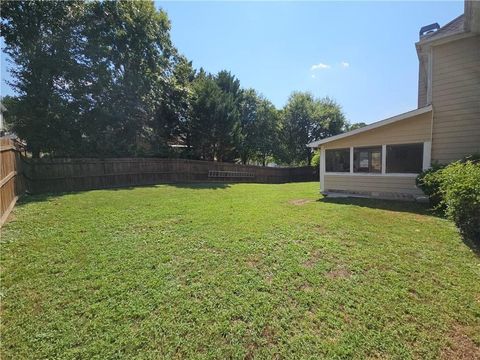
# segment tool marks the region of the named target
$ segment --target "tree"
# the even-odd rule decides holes
[[[245,164],[255,155],[256,139],[255,140],[256,133],[256,127],[258,119],[258,114],[257,112],[259,104],[259,99],[255,89],[248,89],[243,92],[241,101],[240,102],[240,119],[236,142],[236,149],[242,163]]]
[[[36,158],[44,151],[54,155],[133,155],[151,151],[155,144],[166,143],[174,132],[186,102],[185,91],[177,73],[177,65],[184,62],[172,45],[169,36],[170,23],[165,12],[156,9],[152,1],[85,2],[81,1],[55,2],[20,2],[8,1],[2,3],[2,32],[6,45],[5,50],[14,63],[12,73],[14,80],[11,84],[18,94],[19,105],[12,128],[19,136],[27,140],[28,147]]]
[[[143,155],[174,156],[170,144],[186,144],[185,156],[208,160],[226,161],[261,162],[264,166],[271,157],[288,164],[302,164],[310,161],[311,152],[305,145],[311,141],[344,131],[346,122],[339,105],[329,98],[317,100],[310,93],[293,93],[281,113],[266,99],[251,89],[243,90],[238,79],[225,69],[214,75],[194,70],[191,63],[175,49],[170,39],[170,23],[165,12],[156,9],[152,1],[75,1],[61,2],[3,1],[1,28],[5,41],[5,50],[14,63],[12,86],[18,94],[11,101],[8,117],[10,128],[26,141],[34,158],[45,152],[53,156],[139,156]]]
[[[192,66],[192,63],[182,56],[178,56],[174,66],[172,76],[168,77],[159,92],[157,97],[152,101],[155,101],[155,113],[150,124],[151,136],[149,140],[152,146],[153,153],[157,155],[170,155],[169,142],[182,145],[186,145],[187,149],[184,155],[189,156],[192,148],[190,121],[192,114],[191,101],[192,103],[192,84],[195,78],[195,72]]]
[[[223,161],[234,161],[236,157],[236,140],[238,137],[240,112],[239,110],[241,95],[241,91],[239,81],[232,75],[228,72],[222,71],[215,76],[208,74],[201,70],[193,83],[192,96],[191,140],[194,153],[201,159]]]
[[[168,105],[164,103],[171,101],[167,95],[175,84],[171,77],[173,73],[176,59],[174,55],[175,51],[169,37],[170,23],[165,12],[156,9],[152,1],[89,2],[84,20],[86,45],[84,54],[86,77],[83,83],[83,91],[85,124],[84,131],[88,148],[97,154],[135,155],[149,150],[152,126],[156,132],[153,140],[167,142],[158,129],[163,128],[157,123],[161,121],[171,127],[171,119],[163,115]]]
[[[273,158],[277,152],[279,139],[278,140],[279,126],[279,113],[272,103],[268,100],[262,97],[261,96],[257,109],[257,116],[254,128],[254,158],[260,162],[264,166],[266,166],[268,158]]]
[[[346,131],[348,124],[342,110],[341,106],[335,101],[328,97],[327,97],[316,100],[316,109],[319,113],[317,122],[313,124],[314,128],[312,135],[311,141],[332,136]]]
[[[311,159],[311,149],[306,146],[310,142],[337,134],[343,132],[346,126],[346,121],[340,106],[336,102],[329,98],[315,99],[311,93],[294,92],[289,98],[287,103],[282,112],[282,141],[284,144],[283,150],[280,155],[280,159],[287,164],[309,164]]]
[[[219,161],[234,161],[236,158],[236,141],[239,135],[240,110],[239,110],[242,93],[239,80],[228,71],[224,70],[219,72],[215,78],[217,84],[221,91],[221,96],[219,99],[213,128],[215,141],[215,159]]]
[[[27,141],[27,147],[32,153],[33,157],[39,157],[41,152],[66,152],[76,147],[81,139],[77,117],[73,116],[77,111],[71,93],[71,85],[78,81],[77,50],[80,46],[80,35],[81,25],[79,21],[84,9],[84,3],[79,1],[59,2],[31,2],[3,1],[2,5],[1,18],[1,31],[5,41],[5,51],[15,65],[11,70],[13,80],[10,84],[18,94],[18,104],[15,108],[15,120],[12,124],[12,130]]]
[[[251,159],[261,163],[265,166],[268,158],[274,155],[278,138],[278,125],[279,119],[278,112],[270,101],[259,95],[252,89],[248,89],[243,92],[240,104],[240,118],[236,149],[242,163],[247,164]]]
[[[360,123],[347,124],[347,131],[351,131],[354,130],[367,126],[367,124],[363,122],[358,122]]]
[[[213,146],[215,141],[213,132],[213,128],[216,121],[217,111],[218,106],[217,102],[222,92],[211,75],[206,73],[201,69],[193,83],[192,90],[192,102],[191,100],[192,112],[189,128],[192,150],[196,158],[207,160],[213,160],[215,156]]]

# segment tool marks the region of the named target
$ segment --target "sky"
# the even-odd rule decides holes
[[[349,121],[370,123],[417,108],[417,92],[418,60],[415,48],[421,26],[436,22],[442,26],[463,12],[463,1],[441,2],[255,2],[156,2],[157,7],[164,9],[170,18],[172,41],[182,54],[192,61],[195,68],[202,68],[213,73],[226,69],[238,77],[243,88],[253,88],[273,102],[277,108],[283,107],[292,91],[309,91],[316,97],[330,96],[341,105]],[[2,51],[1,66],[2,83],[1,88],[2,96],[13,93],[4,80],[8,78],[5,57]]]

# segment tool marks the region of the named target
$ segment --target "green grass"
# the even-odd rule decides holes
[[[431,215],[419,204],[366,200],[320,200],[316,182],[279,185],[260,185],[256,184],[159,186],[117,190],[94,191],[58,196],[31,196],[16,207],[12,220],[2,229],[1,262],[2,319],[1,338],[2,358],[100,359],[215,358],[334,358],[429,359],[464,355],[474,357],[480,346],[480,260],[462,241],[452,222]]]

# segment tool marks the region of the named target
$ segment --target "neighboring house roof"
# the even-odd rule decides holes
[[[442,38],[458,34],[465,32],[465,18],[464,14],[462,14],[445,25],[438,30],[430,34],[427,34],[421,37],[420,43],[424,42],[428,42]]]
[[[318,140],[308,144],[307,147],[316,148],[320,145],[323,144],[340,139],[358,134],[367,131],[390,124],[403,120],[432,111],[432,106],[428,104],[428,106],[417,109],[401,114],[373,123],[361,128],[357,129],[344,133],[330,137],[324,139]]]

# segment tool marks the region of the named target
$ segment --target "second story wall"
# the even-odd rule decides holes
[[[418,108],[424,107],[429,104],[427,104],[427,87],[428,79],[427,81],[428,61],[428,56],[423,53],[419,53],[419,67],[418,90]]]
[[[480,35],[453,41],[432,47],[432,102],[434,114],[433,118],[432,141],[432,161],[436,162],[445,163],[460,159],[464,156],[474,153],[480,153]]]

